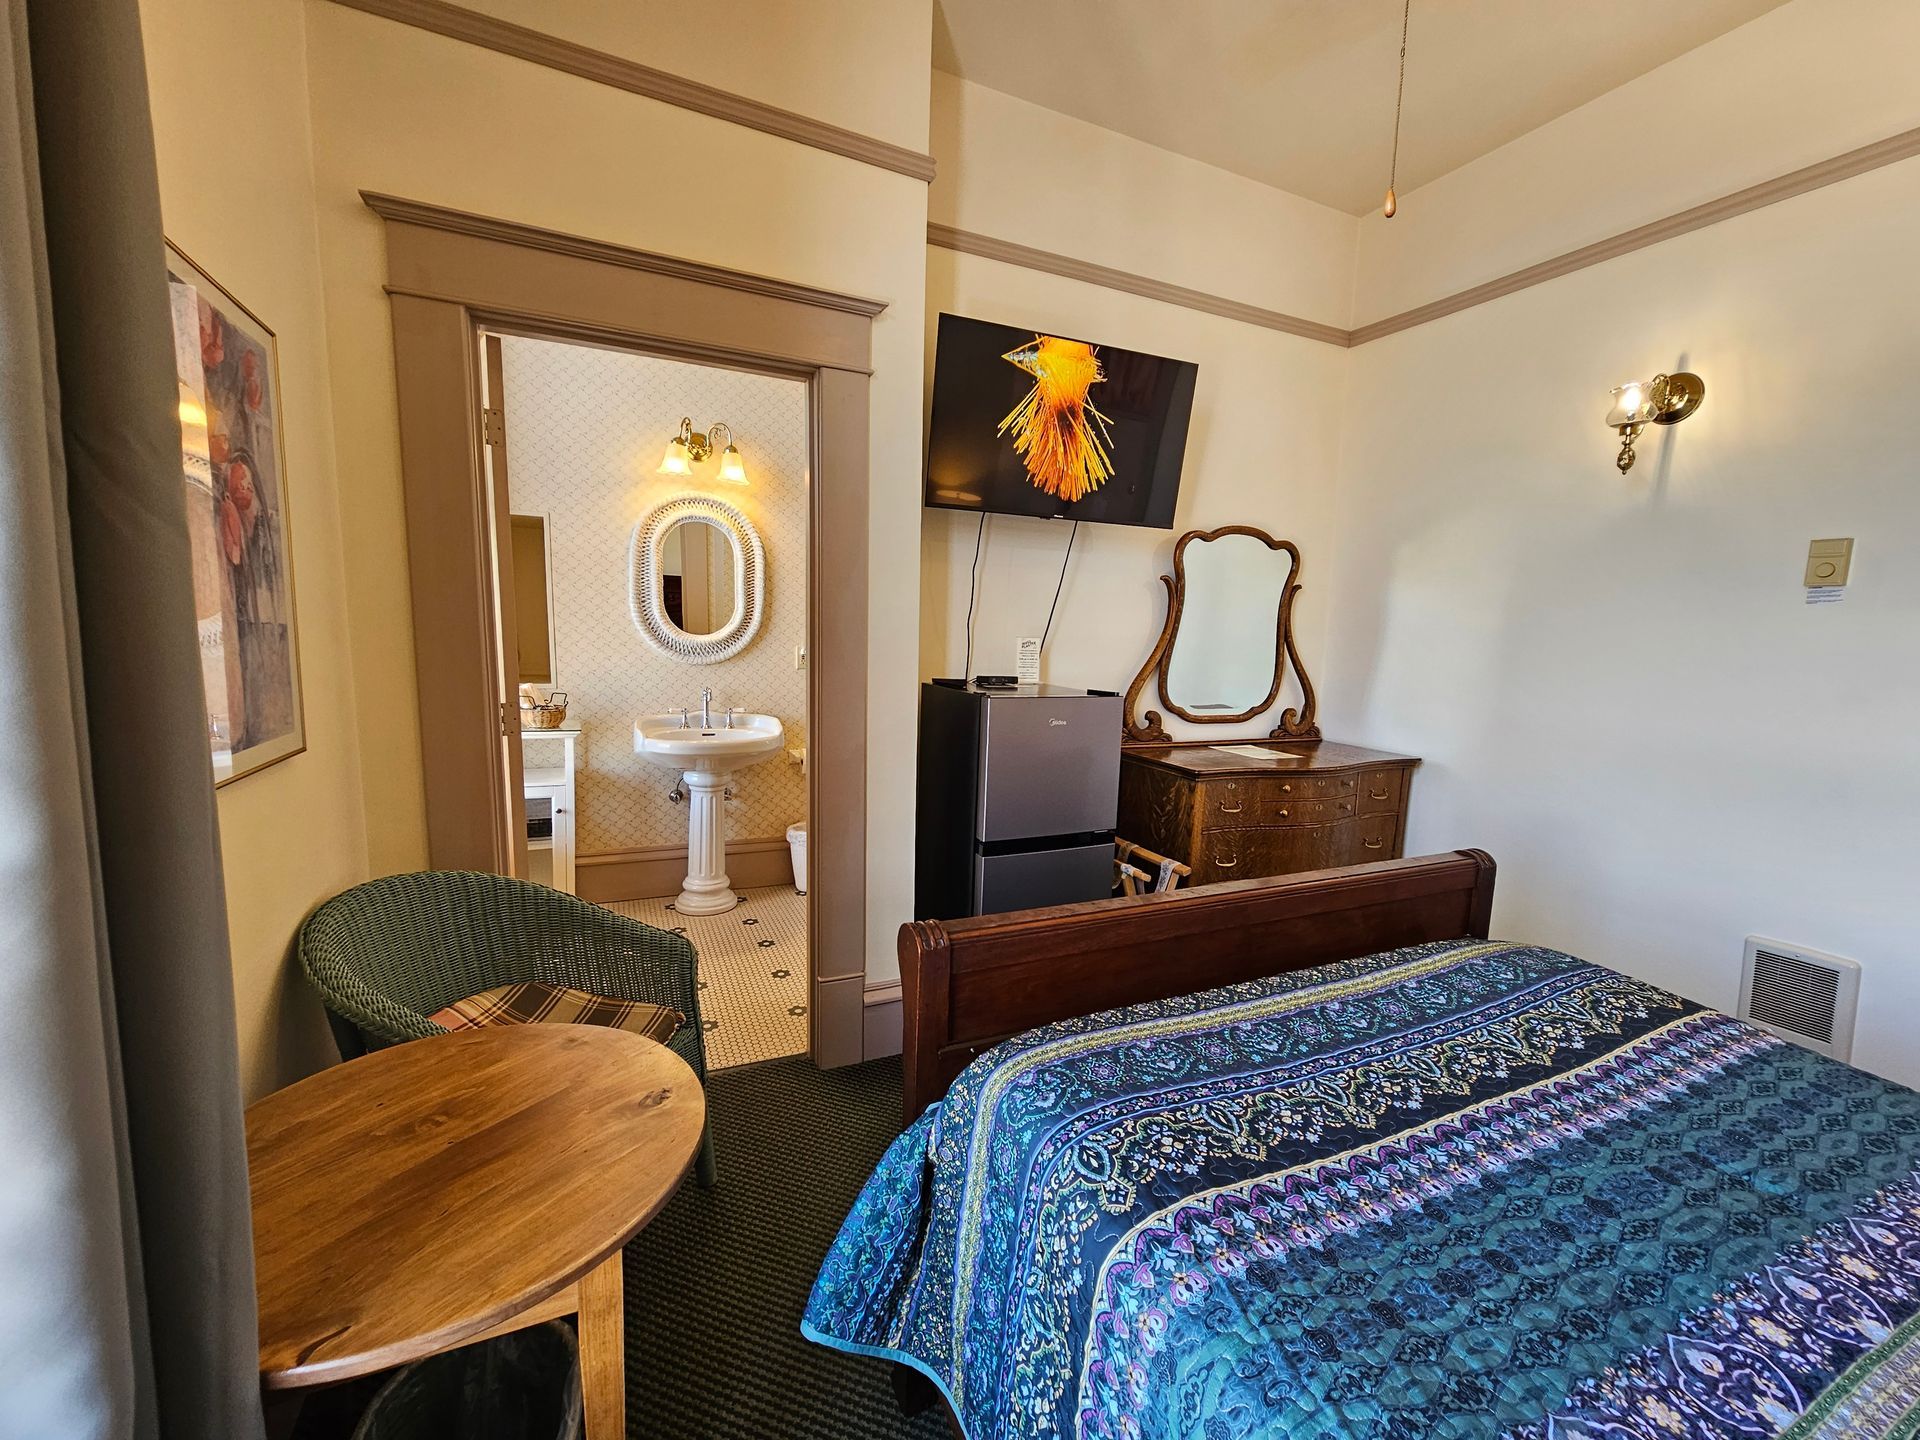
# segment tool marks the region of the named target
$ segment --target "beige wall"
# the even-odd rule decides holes
[[[575,841],[582,855],[687,844],[687,806],[667,798],[679,778],[633,753],[632,726],[639,715],[698,706],[702,686],[714,691],[714,705],[777,715],[796,747],[806,740],[806,673],[794,662],[807,634],[809,396],[803,381],[584,346],[507,336],[502,342],[510,497],[514,512],[546,517],[556,650],[555,684],[569,693],[568,723],[582,727]],[[644,643],[630,615],[629,541],[634,527],[652,507],[688,493],[710,496],[745,513],[762,540],[766,594],[760,631],[738,656],[706,665],[659,654]],[[777,838],[806,815],[806,784],[801,767],[780,754],[735,776],[725,805],[727,834],[734,840]],[[682,414],[701,428],[722,419],[731,427],[750,474],[745,488],[716,480],[718,455],[700,464],[691,478],[666,478],[654,473]],[[551,763],[531,736],[526,742],[530,763]],[[724,604],[734,600],[729,567]]]
[[[321,1008],[290,960],[292,934],[308,908],[368,873],[334,447],[305,92],[301,11],[286,0],[153,0],[141,6],[167,236],[277,331],[308,751],[222,788],[219,801],[243,1078],[249,1099],[335,1059]]]
[[[1066,685],[1124,690],[1151,648],[1165,614],[1162,575],[1179,532],[1234,523],[1254,524],[1301,544],[1306,567],[1298,623],[1309,671],[1321,662],[1332,535],[1332,494],[1347,353],[1331,345],[936,247],[928,259],[927,361],[930,384],[936,316],[946,311],[1197,362],[1200,370],[1178,509],[1172,531],[1093,525],[1080,529],[1045,656],[1044,679]],[[1348,216],[948,76],[935,75],[933,134],[939,169],[929,206],[945,223],[1335,324],[1345,324],[1355,221]],[[1059,522],[1003,516],[989,519],[974,613],[973,672],[1013,672],[1017,638],[1042,635],[1069,529]],[[958,675],[963,668],[970,574],[979,520],[969,513],[927,509],[922,518],[921,665],[923,675]],[[1220,733],[1167,717],[1174,732]]]
[[[868,973],[892,976],[894,930],[910,908],[921,397],[927,187],[922,182],[326,3],[309,0],[306,11],[315,165],[344,508],[355,520],[355,543],[347,555],[356,687],[365,698],[361,718],[371,862],[377,872],[421,865],[426,855],[391,349],[381,225],[357,198],[362,187],[884,300],[890,308],[875,322],[871,424]],[[892,105],[926,108],[931,6],[912,0],[917,25],[854,28],[785,104],[815,114],[848,87],[899,88]],[[741,7],[704,8],[681,27],[686,46],[719,53],[741,20]],[[526,3],[518,19],[534,22],[544,8]]]
[[[1920,762],[1912,718],[1920,705],[1920,575],[1911,563],[1920,517],[1912,463],[1920,441],[1912,378],[1920,373],[1920,161],[1908,160],[1355,350],[1339,492],[1341,549],[1332,608],[1329,721],[1342,734],[1426,756],[1411,809],[1408,852],[1482,845],[1501,862],[1495,933],[1553,944],[1728,1009],[1735,1005],[1743,938],[1752,932],[1850,956],[1864,964],[1856,1062],[1910,1084],[1920,1080],[1910,1018],[1920,1006],[1920,923],[1912,906],[1920,857]],[[1683,365],[1705,378],[1705,405],[1686,423],[1643,440],[1639,464],[1623,478],[1612,464],[1617,439],[1601,425],[1610,385]],[[1808,540],[1856,536],[1853,584],[1839,606],[1807,607],[1801,585]]]
[[[1350,215],[941,72],[932,75],[931,145],[939,167],[929,192],[929,219],[1333,325],[1349,324],[1357,220]]]

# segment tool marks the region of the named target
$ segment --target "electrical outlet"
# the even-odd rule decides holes
[[[793,661],[795,670],[799,671],[807,669],[807,659],[806,648],[804,644],[799,644],[794,646]]]

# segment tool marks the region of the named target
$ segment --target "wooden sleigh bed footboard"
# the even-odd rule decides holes
[[[902,926],[899,939],[904,1005],[905,1113],[909,1122],[938,1098],[972,1058],[1002,1040],[1042,1024],[1427,942],[1488,936],[1495,862],[1482,850],[1462,850],[1439,855],[952,921],[919,921]]]

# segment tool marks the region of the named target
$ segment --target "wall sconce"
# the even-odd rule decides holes
[[[749,483],[741,454],[734,443],[730,427],[724,422],[714,422],[705,433],[693,431],[690,417],[683,417],[677,435],[670,440],[656,474],[687,477],[693,475],[693,466],[708,459],[721,437],[726,441],[721,457],[718,479],[728,483],[742,485]]]
[[[1619,432],[1622,443],[1615,463],[1623,475],[1635,462],[1634,442],[1648,422],[1672,426],[1697,411],[1704,395],[1704,384],[1697,375],[1685,371],[1669,375],[1658,375],[1648,381],[1635,381],[1612,389],[1614,403],[1605,423]]]

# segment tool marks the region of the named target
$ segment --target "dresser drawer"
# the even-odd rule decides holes
[[[1251,823],[1270,826],[1295,826],[1328,824],[1354,817],[1356,802],[1353,798],[1318,800],[1299,800],[1270,791],[1258,792],[1248,813]]]
[[[1211,830],[1201,836],[1194,860],[1194,884],[1278,875],[1350,863],[1347,858],[1354,821],[1326,825],[1293,827],[1270,827]]]
[[[1304,775],[1267,776],[1211,781],[1201,787],[1200,826],[1205,829],[1227,826],[1326,823],[1356,814],[1357,776]]]
[[[1398,812],[1403,808],[1406,772],[1399,767],[1382,767],[1362,772],[1359,778],[1358,796],[1360,813],[1367,814]]]
[[[1290,774],[1263,778],[1259,783],[1277,795],[1299,800],[1324,800],[1356,797],[1358,778],[1353,772],[1344,774]]]
[[[1360,817],[1350,829],[1349,852],[1345,863],[1356,864],[1398,858],[1395,844],[1401,817],[1396,813],[1377,813]]]

